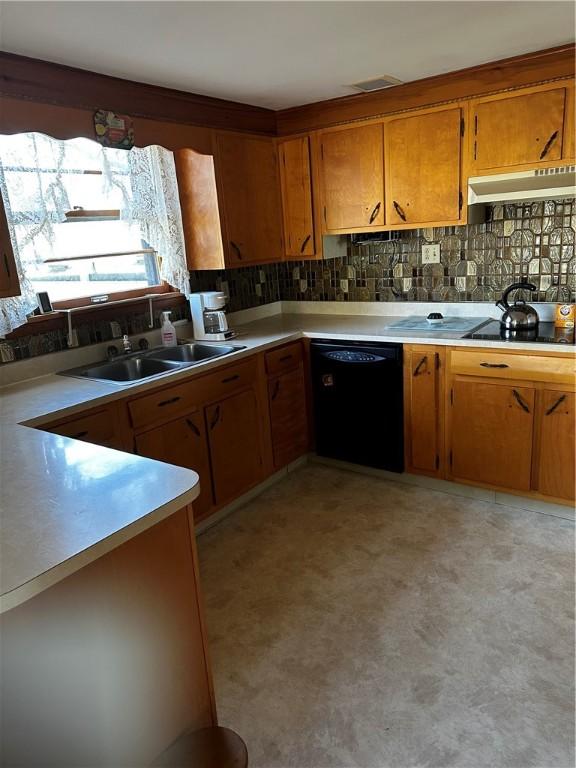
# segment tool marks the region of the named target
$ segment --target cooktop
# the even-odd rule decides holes
[[[565,344],[570,344],[574,345],[575,341],[574,329],[556,328],[553,322],[540,322],[535,330],[527,331],[510,331],[502,329],[499,321],[491,321],[481,327],[465,335],[463,338],[477,339],[482,340],[540,343]]]

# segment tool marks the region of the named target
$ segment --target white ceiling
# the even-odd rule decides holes
[[[408,81],[573,41],[575,9],[573,2],[533,1],[502,2],[498,0],[438,2],[331,2],[139,2],[0,2],[0,48],[6,51],[145,82],[277,109],[355,93],[349,84],[386,74]]]

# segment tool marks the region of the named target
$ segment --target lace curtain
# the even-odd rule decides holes
[[[21,296],[0,300],[0,337],[26,322],[27,316],[38,306],[34,288],[27,276],[32,263],[59,256],[55,251],[55,225],[66,221],[66,213],[73,208],[76,188],[83,183],[83,194],[100,202],[93,207],[119,209],[121,219],[138,224],[142,237],[160,256],[160,278],[185,294],[189,293],[188,273],[173,153],[157,145],[128,151],[105,148],[88,138],[60,141],[41,134],[30,133],[11,136],[0,136],[0,193],[4,201],[21,289]]]

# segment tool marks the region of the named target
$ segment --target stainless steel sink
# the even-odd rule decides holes
[[[244,348],[239,346],[207,344],[199,342],[180,345],[175,347],[159,349],[146,353],[146,357],[153,360],[172,361],[191,363],[195,363],[229,354]]]
[[[207,344],[198,342],[169,348],[160,347],[144,352],[133,353],[122,358],[61,371],[59,375],[112,382],[121,384],[144,380],[174,372],[207,362],[212,359],[229,354],[246,348],[242,346]]]

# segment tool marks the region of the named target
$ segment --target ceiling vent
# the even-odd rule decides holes
[[[363,92],[370,92],[385,89],[402,83],[402,81],[391,76],[385,75],[376,78],[360,82],[349,86]]]

